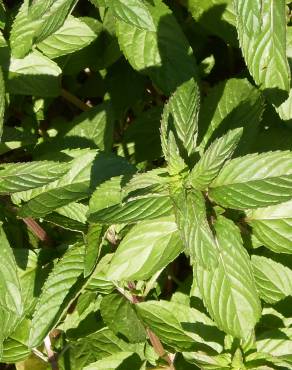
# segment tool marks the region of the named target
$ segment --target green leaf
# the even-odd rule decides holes
[[[212,349],[217,352],[221,352],[223,348],[224,334],[218,330],[213,322],[208,316],[193,308],[178,303],[159,300],[161,301],[149,301],[140,303],[135,306],[139,315],[148,327],[165,343],[178,351],[197,349]]]
[[[88,207],[80,203],[74,202],[57,209],[53,213],[48,214],[44,217],[44,221],[51,223],[65,229],[85,234],[87,230],[86,220],[87,222],[86,215],[88,211]]]
[[[167,135],[167,141],[165,149],[165,157],[167,161],[168,166],[167,167],[170,175],[177,175],[187,170],[187,165],[182,156],[179,150],[179,146],[178,141],[173,131],[169,131]]]
[[[89,224],[88,232],[86,238],[85,260],[84,261],[84,277],[88,277],[92,272],[97,262],[97,260],[100,254],[101,244],[104,231],[104,229],[101,225],[95,224],[91,224],[90,226]]]
[[[39,190],[34,197],[23,206],[20,210],[21,216],[29,215],[35,217],[42,217],[56,209],[67,204],[87,197],[94,187],[110,177],[124,173],[132,172],[133,168],[124,159],[112,155],[98,154],[97,150],[80,151],[80,155],[72,162],[71,168],[65,176],[58,180]]]
[[[5,94],[6,92],[4,79],[2,69],[0,66],[0,141],[1,141],[3,130],[4,119],[5,109],[6,102],[5,101]]]
[[[277,253],[292,253],[292,201],[290,201],[276,205],[257,209],[247,212],[247,218],[246,220],[253,229],[253,233],[261,243],[262,243],[268,248]]]
[[[155,32],[155,26],[151,14],[148,9],[146,5],[140,0],[112,0],[109,4],[113,11],[115,16],[124,22],[137,28]]]
[[[0,2],[0,28],[3,29],[5,28],[5,24],[7,20],[7,15],[6,10],[2,1],[2,0]]]
[[[178,256],[182,252],[182,247],[176,225],[174,221],[173,217],[166,217],[148,221],[143,221],[133,227],[120,244],[111,262],[107,275],[108,278],[114,280],[142,280],[150,278],[156,272],[163,268]]]
[[[0,229],[0,242],[1,246],[0,251],[0,319],[0,353],[1,355],[2,341],[14,330],[17,323],[23,313],[23,305],[21,293],[21,288],[17,272],[17,268],[13,253],[2,227]]]
[[[65,217],[76,221],[82,224],[85,224],[87,220],[86,215],[88,211],[88,206],[85,205],[81,203],[73,202],[55,210],[55,212]]]
[[[12,94],[31,95],[45,97],[54,97],[60,95],[60,80],[61,70],[56,63],[44,56],[40,52],[34,51],[22,59],[11,58],[9,66],[7,86],[7,91]]]
[[[252,272],[251,262],[247,253],[243,246],[239,230],[231,221],[220,215],[214,225],[216,233],[216,252],[218,260],[218,267],[210,269],[206,268],[198,262],[194,267],[194,277],[197,283],[205,305],[220,329],[235,337],[244,338],[251,332],[259,318],[261,313],[261,309]]]
[[[18,58],[23,58],[32,48],[33,44],[38,43],[47,38],[61,27],[77,1],[75,0],[56,0],[58,1],[50,0],[40,0],[30,4],[30,0],[25,0],[18,12],[12,26],[10,37],[10,44],[13,57]]]
[[[70,168],[68,163],[64,163],[49,161],[35,161],[37,162],[19,163],[11,163],[0,165],[0,193],[12,193],[22,191],[39,187],[54,181],[58,179],[64,175],[68,170]]]
[[[58,180],[52,183],[40,190],[40,194],[34,197],[20,209],[20,214],[25,217],[29,215],[35,217],[42,217],[60,207],[72,202],[86,197],[89,193],[91,171],[94,160],[97,155],[97,151],[94,150],[90,151],[86,151],[80,155],[77,159],[73,160],[70,170],[62,177]]]
[[[125,368],[132,368],[138,369],[140,367],[137,367],[137,363],[138,361],[138,366],[141,365],[141,361],[137,355],[130,352],[121,352],[114,354],[107,357],[89,365],[83,368],[85,370],[114,370],[119,369],[122,364],[125,365]],[[134,360],[134,363],[131,361]],[[130,362],[129,364],[128,362],[129,360]],[[125,363],[126,361],[127,365]],[[130,367],[129,366],[130,363]]]
[[[21,128],[17,127],[14,127],[4,126],[2,137],[0,144],[0,153],[1,155],[14,149],[18,149],[18,148],[27,146],[36,142],[36,137],[29,132],[25,131]]]
[[[274,356],[280,356],[291,355],[292,351],[292,328],[280,328],[282,329],[277,329],[265,332],[257,338],[257,350],[261,352],[267,353]]]
[[[167,95],[171,93],[180,85],[184,82],[195,76],[197,72],[194,58],[192,55],[192,51],[185,36],[168,7],[159,0],[155,0],[145,3],[153,19],[155,27],[155,31],[151,31],[138,28],[121,20],[117,20],[117,34],[120,46],[125,56],[133,68],[150,76],[156,86],[160,89]]]
[[[135,151],[134,156],[137,163],[147,160],[151,161],[160,158],[162,153],[161,149],[160,132],[160,123],[162,111],[162,108],[158,106],[159,107],[153,107],[146,111],[141,113],[127,129],[125,132],[124,141],[125,144],[134,144]]]
[[[68,250],[60,261],[55,266],[44,285],[33,316],[31,329],[29,339],[29,347],[36,347],[40,345],[45,337],[54,327],[62,316],[73,298],[74,298],[82,286],[83,280],[80,278],[83,273],[84,251],[84,246],[77,244],[68,249]]]
[[[100,308],[102,317],[105,323],[116,335],[120,334],[126,337],[129,341],[133,343],[142,342],[146,342],[146,333],[144,328],[135,311],[133,304],[132,304],[122,296],[119,294],[113,293],[103,297]]]
[[[172,206],[171,199],[167,196],[151,196],[151,195],[131,200],[121,204],[117,204],[104,209],[100,210],[96,212],[90,210],[88,221],[91,222],[112,224],[127,223],[134,223],[138,221],[155,219],[155,218],[169,215],[172,211]],[[90,205],[94,208],[94,202],[92,198]]]
[[[113,110],[110,103],[106,102],[95,107],[94,107],[76,117],[76,118],[65,127],[58,137],[61,136],[65,138],[65,145],[71,142],[69,140],[76,141],[76,145],[80,148],[83,141],[85,147],[97,147],[101,150],[108,152],[111,151],[113,141],[114,115]]]
[[[176,216],[176,220],[181,234],[181,237],[188,252],[190,254],[192,263],[197,263],[207,269],[212,269],[217,267],[218,263],[218,255],[214,238],[207,219],[205,201],[201,192],[193,190],[194,191],[183,191],[178,194],[173,194],[173,199]]]
[[[1,357],[0,355],[1,362],[6,363],[15,363],[21,361],[25,359],[30,355],[31,351],[28,347],[28,338],[31,321],[27,319],[23,319],[17,327],[3,343],[3,353]]]
[[[259,154],[252,154],[229,161],[223,168],[216,179],[211,184],[209,190],[209,195],[212,200],[224,207],[239,209],[257,208],[284,202],[292,197],[292,153],[289,151],[277,151]]]
[[[100,328],[100,324],[98,322],[97,313],[99,310],[102,297],[97,295],[93,292],[83,292],[79,297],[73,312],[68,313],[63,323],[57,326],[58,328],[66,333],[67,338],[70,338],[70,340],[78,339],[79,337],[83,337],[95,330],[95,326],[98,330]]]
[[[247,0],[235,0],[234,4],[237,17],[237,27],[240,44],[247,66],[252,76],[257,84],[266,91],[268,96],[275,105],[279,105],[288,96],[287,93],[290,89],[290,72],[286,55],[286,25],[285,0],[265,0],[261,1]]]
[[[89,219],[93,215],[104,209],[110,208],[112,206],[122,201],[121,187],[121,183],[123,180],[123,176],[118,176],[110,179],[104,182],[98,186],[92,195],[90,199],[89,206]]]
[[[29,21],[29,8],[30,0],[24,0],[14,20],[10,34],[10,44],[12,56],[16,58],[22,58],[31,50],[33,41],[34,29],[32,25]]]
[[[180,86],[179,86],[164,108],[161,125],[161,137],[162,147],[165,158],[172,173],[176,173],[176,162],[180,162],[180,159],[176,159],[173,153],[174,152],[178,153],[179,157],[183,158],[187,164],[191,156],[194,152],[196,145],[196,138],[197,138],[200,92],[196,82],[193,78]],[[169,133],[172,132],[175,137],[175,142],[178,148],[169,148]]]
[[[81,49],[88,45],[95,40],[97,36],[93,30],[84,22],[80,19],[70,16],[65,21],[62,27],[60,28],[54,33],[37,45],[40,50],[47,56],[52,59],[68,54],[72,53]]]
[[[106,254],[98,263],[93,272],[86,287],[88,290],[96,292],[103,294],[110,294],[115,288],[113,282],[109,280],[106,276],[107,271],[111,260],[113,255],[111,254]]]
[[[264,108],[264,101],[260,92],[246,79],[229,79],[218,84],[212,88],[207,96],[202,103],[199,119],[199,133],[200,149],[203,153],[209,143],[220,137],[229,130],[239,127],[243,127],[244,129],[240,143],[236,153],[247,153],[255,139]]]
[[[118,353],[129,351],[133,353],[134,352],[143,353],[144,349],[144,344],[131,344],[124,341],[118,338],[107,328],[103,328],[89,335],[84,338],[80,338],[76,343],[72,343],[72,350],[77,363],[80,364],[80,369],[84,369],[85,366],[94,362],[95,361],[104,359]],[[139,367],[129,367],[129,369],[139,369]],[[103,370],[107,367],[102,367]],[[74,365],[74,370],[76,367]]]
[[[188,181],[192,187],[202,190],[205,190],[214,179],[216,178],[225,162],[232,156],[242,135],[243,129],[239,128],[237,129],[231,130],[226,134],[212,143],[195,166],[190,173]]]
[[[14,248],[13,251],[14,256],[17,266],[17,271],[20,283],[21,293],[23,303],[24,311],[23,313],[28,317],[33,313],[36,303],[40,295],[42,287],[48,274],[50,268],[50,264],[45,265],[47,266],[42,265],[40,257],[41,257],[41,252],[38,250],[31,250],[24,248]]]
[[[252,262],[253,272],[255,279],[256,285],[259,292],[260,297],[265,301],[272,304],[292,294],[292,270],[287,267],[268,258],[254,255],[252,258]]]
[[[197,365],[200,369],[203,368],[207,370],[216,370],[214,369],[221,370],[228,370],[230,369],[231,359],[231,354],[229,353],[225,353],[214,356],[209,356],[209,355],[202,352],[184,352],[183,355],[185,359],[189,362]]]

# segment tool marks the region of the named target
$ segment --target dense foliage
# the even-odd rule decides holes
[[[292,33],[290,0],[42,0],[4,1],[0,0],[0,196],[0,355],[1,369],[33,370],[190,369],[292,369],[292,98],[290,72],[292,64]]]

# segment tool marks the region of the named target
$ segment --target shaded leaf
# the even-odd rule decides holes
[[[119,294],[113,293],[103,297],[101,304],[101,314],[105,323],[116,335],[120,334],[127,338],[130,342],[134,343],[139,342],[146,342],[146,333],[141,321],[137,316],[133,305],[122,296]]]

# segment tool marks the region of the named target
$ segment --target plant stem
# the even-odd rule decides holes
[[[175,368],[173,364],[174,357],[170,356],[165,350],[158,336],[154,333],[153,333],[151,329],[147,328],[146,327],[146,331],[148,335],[150,342],[158,356],[164,359],[169,365],[169,370],[175,370]],[[117,290],[127,299],[131,302],[131,303],[136,304],[142,301],[142,298],[132,294],[132,295],[127,292],[122,288],[116,285]],[[135,283],[131,282],[128,282],[128,286],[130,290],[136,289],[135,288]]]
[[[48,359],[51,365],[52,369],[53,370],[59,370],[59,368],[56,356],[51,347],[51,342],[49,334],[48,334],[45,339],[44,342],[45,347],[48,355]]]
[[[61,96],[68,101],[74,105],[78,108],[83,111],[86,111],[90,109],[91,107],[92,106],[88,103],[85,103],[80,99],[66,90],[62,88],[61,92]]]
[[[40,351],[35,348],[33,348],[32,351],[35,355],[36,356],[42,360],[43,361],[47,363],[48,363],[48,358]]]
[[[50,238],[44,229],[32,218],[28,217],[29,218],[23,218],[23,221],[34,234],[43,242],[48,246],[52,245],[51,244],[51,240]]]

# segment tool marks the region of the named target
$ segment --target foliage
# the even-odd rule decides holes
[[[127,369],[198,369],[245,370],[292,369],[292,259],[292,100],[290,71],[292,54],[292,2],[281,0],[34,0],[0,1],[0,136],[0,362],[16,369],[94,370]]]

